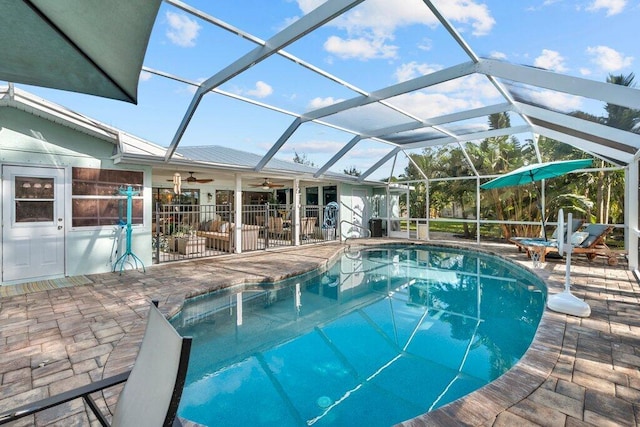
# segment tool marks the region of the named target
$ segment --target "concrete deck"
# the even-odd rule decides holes
[[[145,273],[133,271],[87,276],[95,283],[4,298],[0,299],[0,413],[32,400],[46,397],[128,369],[133,363],[142,334],[149,301],[158,298],[163,313],[175,313],[186,297],[245,281],[274,280],[325,265],[343,247],[334,243],[269,252],[260,252],[154,266]],[[404,426],[440,425],[515,426],[640,426],[640,287],[623,260],[615,267],[608,266],[604,257],[589,263],[584,256],[574,256],[572,272],[573,292],[591,305],[592,315],[584,320],[546,310],[533,345],[516,367],[489,385],[436,411],[406,422]],[[88,417],[83,402],[77,401],[16,422],[14,426],[75,426],[96,425],[96,421]],[[535,272],[547,282],[551,294],[561,290],[564,282],[564,263],[550,261]],[[510,259],[531,268],[532,263],[512,245],[483,245],[482,249]],[[117,398],[117,388],[104,397],[111,407]],[[478,248],[469,242],[465,247]]]

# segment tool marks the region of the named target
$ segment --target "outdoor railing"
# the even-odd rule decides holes
[[[153,257],[155,263],[165,262],[206,257],[236,252],[236,230],[235,211],[231,205],[163,205],[157,204],[153,215],[152,236]],[[270,248],[291,246],[297,243],[303,245],[337,239],[335,229],[322,227],[324,206],[303,205],[298,212],[299,233],[296,240],[295,229],[294,207],[290,204],[267,204],[257,205],[243,205],[241,212],[241,234],[240,241],[242,253]]]
[[[370,238],[372,234],[370,229],[363,226],[359,224],[354,223],[350,221],[345,220],[341,220],[340,223],[339,229],[341,230],[340,235],[340,240],[346,243],[348,239],[352,238],[351,239],[361,238],[363,237],[359,235],[357,236],[349,235],[351,236],[344,236],[344,233],[342,233],[342,229],[343,229],[342,225],[344,224],[348,224],[353,228],[359,229],[365,231],[366,237]]]

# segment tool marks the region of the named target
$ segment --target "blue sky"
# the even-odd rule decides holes
[[[438,0],[433,2],[453,25],[477,55],[545,68],[565,74],[603,81],[611,74],[627,74],[637,71],[640,54],[636,36],[640,13],[640,2],[624,0]],[[285,51],[367,92],[470,60],[442,27],[421,0],[367,0],[349,12],[288,47]],[[157,18],[144,62],[145,66],[197,82],[203,81],[256,46],[163,2]],[[194,89],[182,83],[142,72],[137,105],[60,91],[17,85],[21,88],[130,133],[164,146],[170,143],[193,95]],[[290,116],[263,109],[216,94],[210,94],[204,97],[180,145],[223,145],[258,153],[265,153],[294,119]],[[253,99],[298,114],[358,95],[352,90],[325,79],[279,56],[274,56],[221,86],[221,90]],[[259,38],[267,39],[321,3],[321,0],[186,0],[188,4]],[[393,99],[394,104],[423,119],[497,102],[497,91],[481,76],[472,76]],[[330,127],[309,123],[301,127],[277,156],[290,161],[295,150],[320,166],[354,136]],[[391,149],[387,144],[364,140],[331,170],[340,171],[351,166],[365,170]],[[601,105],[557,93],[542,93],[547,103],[604,115]],[[356,118],[362,123],[371,122],[371,127],[395,123],[393,116],[368,108]],[[349,127],[352,116],[331,118],[334,125]],[[370,178],[380,178],[389,173],[390,163]]]

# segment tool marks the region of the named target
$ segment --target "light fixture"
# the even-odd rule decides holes
[[[173,187],[174,192],[176,195],[181,193],[181,183],[182,181],[180,173],[176,172],[177,173],[174,173],[173,179],[174,189]]]
[[[212,201],[213,197],[212,193],[207,193],[207,199],[210,203]]]
[[[31,184],[27,182],[26,182],[22,184],[22,187],[25,188],[31,188]]]
[[[33,187],[38,189],[42,188],[42,184],[40,183],[34,183]]]

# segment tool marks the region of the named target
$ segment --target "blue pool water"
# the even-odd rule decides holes
[[[515,364],[530,345],[543,311],[546,294],[545,286],[534,276],[513,264],[477,252],[411,245],[407,246],[385,246],[347,253],[324,273],[314,272],[273,284],[258,284],[232,288],[189,300],[172,322],[181,334],[193,336],[193,345],[187,381],[179,410],[180,416],[204,425],[243,426],[389,426],[442,406],[479,388],[503,374]]]

